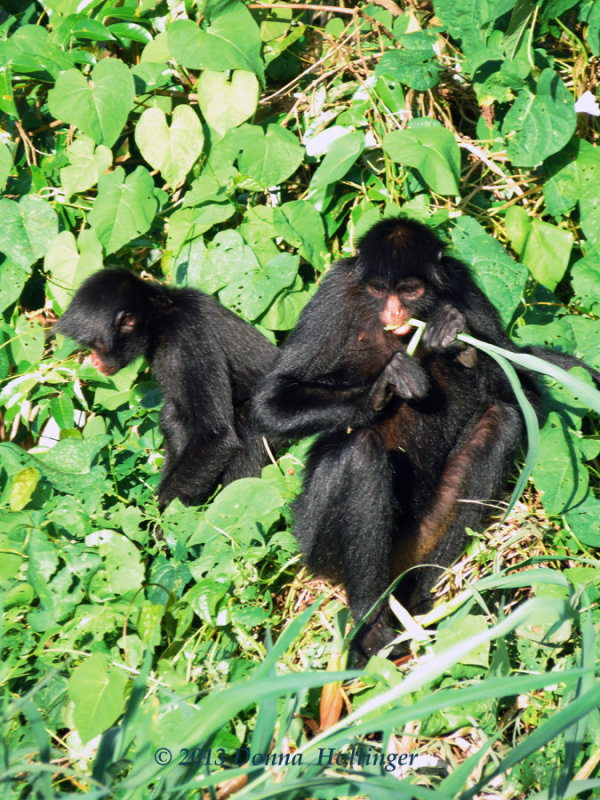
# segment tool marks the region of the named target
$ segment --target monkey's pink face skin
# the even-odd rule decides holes
[[[412,327],[407,323],[410,316],[408,311],[402,304],[398,295],[389,295],[386,300],[386,304],[380,315],[380,318],[385,328],[394,334],[400,336],[404,335],[410,331]]]
[[[389,295],[387,290],[368,285],[367,292],[372,296],[378,298],[385,298],[385,306],[380,315],[380,319],[386,330],[398,336],[402,336],[408,333],[412,327],[408,322],[412,315],[411,310],[407,307],[424,295],[425,289],[420,280],[410,279],[395,293]]]
[[[118,372],[118,367],[111,365],[106,364],[99,353],[94,348],[91,352],[91,364],[102,374],[108,376],[112,375]]]

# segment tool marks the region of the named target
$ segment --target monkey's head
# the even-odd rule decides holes
[[[74,296],[66,312],[57,323],[56,330],[92,350],[91,363],[103,374],[111,376],[147,350],[149,343],[147,324],[148,294],[149,288],[145,282],[125,270],[119,269],[104,269],[86,279]]]
[[[453,260],[444,258],[444,245],[428,227],[414,220],[405,218],[385,219],[373,226],[359,242],[356,257],[353,262],[353,270],[357,282],[363,285],[378,311],[381,322],[396,335],[404,335],[411,330],[408,320],[412,317],[426,321],[443,296],[452,296],[464,280],[464,267]]]

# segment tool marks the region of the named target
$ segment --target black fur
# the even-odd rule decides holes
[[[466,527],[476,528],[504,490],[522,430],[521,412],[505,375],[492,359],[456,341],[456,334],[462,331],[513,351],[517,349],[505,335],[493,305],[475,285],[466,265],[444,255],[442,242],[426,226],[408,219],[387,219],[374,226],[360,243],[356,257],[337,263],[325,277],[254,398],[254,412],[266,433],[294,437],[320,433],[308,457],[303,493],[295,503],[295,530],[309,565],[315,573],[345,582],[354,619],[361,619],[398,574],[417,564],[448,565],[463,551]],[[430,589],[440,571],[430,566],[411,571],[399,586],[399,598],[413,611],[424,611],[430,603]],[[359,663],[393,637],[386,609],[371,614],[353,645]],[[384,330],[381,318],[399,313],[392,327],[412,316],[429,323],[414,358],[405,353],[409,335]],[[536,348],[529,349],[568,368],[580,364],[576,359]],[[535,383],[524,375],[529,394],[535,400]]]
[[[159,504],[163,509],[175,496],[187,504],[205,502],[221,483],[225,485],[238,478],[258,475],[267,458],[262,440],[248,414],[250,396],[276,355],[276,347],[249,324],[218,303],[215,298],[193,289],[174,289],[159,283],[142,280],[126,270],[105,269],[89,277],[77,291],[69,307],[57,324],[58,331],[93,350],[92,360],[104,374],[112,374],[140,355],[147,357],[165,399],[159,422],[165,438],[165,459],[159,489]]]

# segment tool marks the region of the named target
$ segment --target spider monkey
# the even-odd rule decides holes
[[[225,485],[241,477],[258,476],[267,459],[261,436],[249,414],[249,401],[259,381],[273,362],[277,349],[252,326],[218,303],[215,298],[193,289],[175,289],[159,283],[146,281],[123,269],[103,269],[87,279],[77,291],[67,310],[57,324],[57,331],[92,349],[92,362],[101,373],[111,376],[141,354],[147,358],[162,391],[164,402],[160,417],[160,426],[165,438],[165,457],[158,493],[160,507],[164,508],[176,496],[186,505],[205,502],[220,484]]]
[[[519,406],[503,372],[493,359],[455,340],[460,331],[513,351],[517,349],[505,334],[494,307],[475,284],[466,265],[444,253],[444,245],[428,227],[408,218],[380,220],[360,241],[356,256],[339,262],[327,273],[254,397],[253,407],[260,426],[267,434],[294,438],[319,433],[307,460],[303,490],[294,505],[295,532],[310,568],[317,574],[344,583],[356,622],[365,616],[397,575],[418,564],[430,564],[403,577],[396,594],[411,611],[426,611],[431,601],[430,589],[440,572],[433,565],[447,566],[463,552],[466,527],[477,528],[491,503],[502,496],[523,428]],[[369,615],[353,641],[354,661],[360,664],[394,637],[389,611],[382,606]],[[428,323],[413,358],[406,353],[411,317]],[[575,358],[537,348],[528,349],[567,368],[580,364]],[[535,385],[527,375],[523,376],[529,393],[535,399]],[[600,374],[590,371],[600,386]]]

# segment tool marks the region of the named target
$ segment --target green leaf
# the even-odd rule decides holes
[[[153,40],[149,42],[143,50],[140,63],[142,64],[149,63],[162,64],[163,66],[167,64],[171,56],[168,44],[168,35],[166,31],[156,35]],[[173,26],[168,29],[171,31]],[[176,22],[174,25],[180,24]],[[187,24],[188,21],[183,21]]]
[[[426,125],[417,125],[413,122],[407,130],[395,131],[385,136],[383,142],[383,150],[396,162],[417,169],[425,182],[432,190],[440,194],[457,196],[459,192],[460,168],[460,152],[452,133],[437,122],[428,119]]]
[[[507,210],[505,218],[506,230],[513,249],[520,258],[525,249],[531,225],[531,220],[526,210],[520,206],[514,205]]]
[[[74,14],[77,8],[80,4],[79,0],[49,0],[46,4],[48,8],[55,12],[60,16],[66,16],[72,14]]]
[[[144,569],[141,563],[139,551],[133,543],[125,536],[113,530],[102,530],[86,536],[86,545],[90,547],[98,547],[99,552],[103,559],[106,572],[106,588],[113,593],[120,596],[139,589],[144,579]]]
[[[440,68],[435,61],[435,52],[430,44],[416,49],[390,50],[385,52],[376,67],[375,72],[376,77],[384,76],[395,80],[404,85],[421,92],[426,91],[436,86],[439,81]],[[416,34],[409,34],[403,38],[408,39]]]
[[[596,250],[600,251],[600,195],[597,190],[600,179],[600,153],[596,147],[581,139],[574,139],[562,152],[547,162],[550,176],[544,188],[544,196],[550,212],[555,216],[566,215],[578,201],[581,219],[581,226],[587,238],[593,245]]]
[[[58,226],[58,219],[55,211],[48,203],[34,195],[24,195],[19,203],[6,199],[0,199],[0,217],[2,221],[0,228],[0,251],[6,254],[9,259],[21,268],[27,268],[45,254],[49,242],[57,232]]]
[[[230,81],[225,73],[206,70],[201,74],[197,86],[199,102],[202,113],[209,125],[222,135],[228,130],[237,126],[253,115],[258,105],[259,83],[254,73],[241,70],[237,70],[232,73]]]
[[[109,148],[104,145],[95,146],[94,142],[90,137],[83,135],[76,139],[65,152],[70,162],[70,166],[62,168],[60,172],[61,181],[65,194],[65,200],[69,200],[74,193],[84,192],[96,184],[101,174],[110,167],[112,160],[112,153]]]
[[[197,27],[191,20],[177,20],[168,28],[168,45],[171,56],[179,63],[191,69],[206,69],[216,71],[225,71],[235,69],[250,71],[263,78],[264,68],[260,57],[261,41],[259,29],[250,12],[242,3],[232,3],[222,8],[206,32]]]
[[[452,36],[462,42],[462,48],[468,59],[483,61],[481,54],[485,49],[485,42],[488,30],[488,16],[490,12],[490,4],[486,2],[474,2],[470,0],[434,0],[434,9],[436,15]],[[471,71],[472,64],[468,63],[468,71]]]
[[[132,22],[123,22],[110,25],[108,29],[111,34],[121,39],[138,42],[142,44],[146,44],[152,40],[152,35],[147,29],[140,25]]]
[[[74,427],[74,406],[72,400],[68,395],[63,393],[57,397],[52,398],[50,405],[50,409],[52,416],[61,430],[67,430]]]
[[[143,234],[150,228],[158,207],[157,200],[154,193],[154,183],[149,171],[139,165],[132,174],[126,177],[122,167],[117,168],[113,173],[101,176],[98,183],[98,194],[89,216],[89,220],[107,254],[114,252],[137,236]]]
[[[150,601],[144,601],[139,610],[136,626],[138,634],[145,646],[153,647],[161,643],[161,624],[165,611],[165,606],[151,603]]]
[[[573,98],[557,74],[551,69],[546,69],[541,73],[534,95],[529,91],[520,92],[515,102],[507,114],[502,127],[502,132],[507,140],[508,155],[515,166],[533,167],[566,145],[575,131],[576,121]]]
[[[318,190],[343,178],[361,154],[365,146],[365,136],[363,132],[357,131],[346,134],[333,142],[326,155],[314,174],[310,184],[310,190]]]
[[[566,519],[569,526],[573,531],[578,540],[588,547],[600,548],[600,500],[592,496],[588,495],[583,502],[566,514]]]
[[[6,258],[0,265],[0,312],[2,312],[15,302],[19,298],[24,287],[31,274],[31,270],[21,266]],[[0,349],[0,359],[2,358]],[[0,207],[0,216],[2,212]]]
[[[253,16],[242,2],[231,2],[209,10],[207,14],[209,19],[208,34],[210,38],[210,49],[221,52],[221,58],[226,57],[229,62],[226,68],[230,69],[238,67],[252,71],[263,81],[264,75],[264,66],[260,55],[262,46],[260,30]]]
[[[53,301],[54,310],[61,312],[65,310],[72,298],[74,290],[89,276],[102,267],[102,248],[94,231],[89,228],[80,232],[77,242],[71,232],[65,230],[52,239],[44,260],[44,269],[51,274],[47,285],[48,295]]]
[[[232,134],[239,138],[239,145],[242,151],[238,159],[238,166],[241,173],[250,177],[265,188],[279,184],[292,175],[301,163],[303,158],[304,152],[297,138],[289,131],[274,123],[270,123],[267,127],[266,133],[258,126],[244,125]]]
[[[527,28],[535,10],[536,4],[533,0],[517,0],[512,12],[504,39],[504,49],[509,61],[514,58],[518,50]]]
[[[142,62],[132,67],[132,74],[136,88],[136,92],[137,96],[149,94],[156,90],[169,85],[170,81],[170,72],[166,67],[164,63]],[[166,110],[170,110],[162,97],[157,97],[155,102],[163,104]]]
[[[243,270],[252,269],[256,266],[257,261],[251,249],[245,245],[239,232],[231,230],[218,232],[207,247],[201,238],[193,239],[182,251],[183,258],[188,260],[184,269],[182,263],[177,263],[178,276],[185,274],[187,285],[192,285],[210,294],[216,293],[232,279],[233,271],[236,267]]]
[[[34,319],[31,320],[24,316],[18,316],[15,328],[16,335],[9,345],[9,349],[12,361],[17,367],[19,371],[23,371],[31,365],[36,363],[42,358],[43,354],[45,337],[43,327]]]
[[[183,204],[183,208],[200,206],[208,202],[223,203],[229,199],[227,188],[221,185],[221,183],[209,175],[203,174],[194,180],[186,192]]]
[[[276,331],[285,331],[292,330],[296,325],[301,312],[311,297],[311,293],[304,288],[302,279],[298,276],[295,281],[292,289],[277,297],[264,316],[261,317],[260,322],[261,326],[269,330]]]
[[[300,258],[287,253],[280,253],[263,267],[257,261],[251,269],[242,270],[236,269],[230,282],[219,292],[219,299],[226,305],[250,320],[255,320],[267,309],[277,295],[284,289],[293,284],[298,271]]]
[[[13,70],[19,73],[48,73],[56,78],[61,71],[73,68],[73,61],[56,43],[52,41],[46,29],[38,25],[23,25],[14,32],[7,41],[7,55],[10,60]]]
[[[92,71],[90,83],[77,69],[70,69],[60,74],[53,89],[48,93],[48,101],[50,112],[55,118],[77,126],[84,133],[88,135],[97,143],[112,147],[123,129],[134,103],[134,82],[127,66],[121,61],[115,58],[106,58],[98,62]]]
[[[128,684],[128,677],[124,671],[113,668],[109,670],[109,659],[103,654],[97,652],[91,654],[86,660],[74,669],[68,681],[69,693],[73,706],[73,720],[81,740],[84,744],[111,726],[123,712],[126,702],[125,690]]]
[[[596,254],[592,254],[576,262],[571,271],[573,288],[584,309],[600,317],[600,255]]]
[[[323,256],[326,252],[323,222],[319,212],[307,202],[298,200],[286,203],[274,209],[273,220],[276,234],[293,246],[297,248],[302,256],[317,269],[322,268],[324,261]]]
[[[7,145],[1,142],[0,143],[0,192],[4,187],[5,185],[11,170],[13,161],[11,152]]]
[[[174,252],[178,264],[189,259],[193,260],[199,254],[190,252],[189,246],[195,247],[199,236],[221,222],[230,218],[235,212],[235,206],[231,203],[207,203],[197,207],[180,209],[171,216],[169,227],[169,233],[166,247]]]
[[[586,11],[580,10],[580,17],[587,25],[587,29],[585,33],[585,38],[591,52],[595,56],[600,56],[600,5],[595,0],[591,0],[587,4],[583,4],[584,8],[587,5]]]
[[[505,327],[509,325],[522,298],[529,273],[524,266],[513,260],[499,242],[487,234],[481,225],[472,217],[459,217],[451,233],[452,239],[459,256],[471,266],[473,276],[477,283],[497,309]]]
[[[260,534],[255,521],[260,518],[262,530],[267,530],[279,519],[284,503],[284,499],[276,486],[258,478],[244,478],[224,488],[209,507],[198,524],[197,528],[188,541],[187,546],[203,543],[213,537],[217,531],[230,537],[240,544],[249,543]]]
[[[528,219],[528,226],[519,226],[518,236],[520,244],[521,260],[529,269],[535,279],[548,289],[553,291],[564,275],[568,266],[573,242],[573,235],[570,231],[564,230],[535,218]],[[507,213],[507,230],[512,241],[511,227],[508,223]]]
[[[223,580],[207,577],[196,581],[195,585],[186,595],[185,599],[202,621],[211,625],[224,625],[230,622],[229,614],[221,615],[219,606],[230,590],[230,582]]]
[[[72,45],[71,39],[76,39],[86,41],[115,41],[114,36],[111,35],[106,26],[97,20],[91,18],[89,14],[80,13],[78,14],[71,14],[56,27],[56,36],[66,48]]]
[[[177,105],[173,113],[170,127],[168,126],[164,112],[157,107],[145,109],[135,128],[135,140],[144,159],[155,169],[159,170],[163,178],[171,187],[175,187],[181,183],[201,153],[204,139],[200,120],[190,106]]]
[[[237,231],[228,230],[218,233],[207,248],[199,243],[194,255],[195,263],[187,268],[186,280],[209,294],[219,291],[219,298],[222,303],[247,319],[254,320],[267,309],[277,294],[295,282],[300,259],[288,253],[279,253],[265,266],[261,265],[256,256]]]
[[[558,414],[551,413],[541,433],[539,460],[533,472],[533,476],[536,486],[542,493],[542,500],[544,507],[549,514],[559,514],[578,505],[587,494],[589,479],[580,453],[573,448],[568,432]]]
[[[76,475],[85,475],[90,473],[92,469],[92,463],[100,449],[110,441],[110,437],[106,435],[99,435],[84,440],[67,438],[59,440],[56,445],[47,451],[37,455],[36,459],[46,470],[45,474],[52,480],[50,472],[54,471]]]
[[[11,512],[20,511],[26,507],[38,484],[40,475],[39,471],[33,467],[27,467],[13,476],[11,480],[8,500]]]
[[[524,345],[538,345],[572,354],[596,368],[600,368],[600,352],[598,345],[600,334],[600,320],[593,320],[580,315],[567,314],[543,324],[529,324],[517,329],[519,344]],[[593,393],[584,399],[590,407],[594,407]],[[556,379],[561,380],[557,375],[553,375]],[[600,405],[597,410],[600,414]]]
[[[15,106],[12,85],[12,72],[10,66],[10,59],[8,55],[8,43],[5,41],[0,41],[0,111],[12,117],[18,118],[19,114]]]
[[[598,188],[600,177],[600,153],[597,148],[582,139],[579,143],[579,152],[576,160],[580,186],[579,205],[581,217],[581,226],[586,236],[598,252],[600,252],[600,195]]]
[[[580,168],[577,163],[577,157],[581,150],[581,145],[589,144],[574,137],[569,144],[558,153],[548,158],[544,164],[545,179],[543,187],[544,199],[549,213],[556,218],[567,215],[575,206],[579,198],[581,190],[581,183]]]

